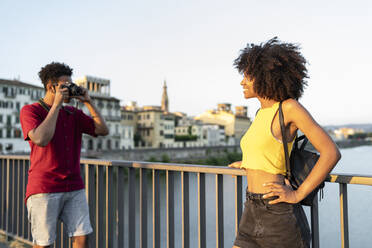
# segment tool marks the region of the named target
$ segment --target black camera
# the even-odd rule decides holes
[[[67,88],[69,92],[69,96],[82,96],[84,95],[84,91],[83,88],[82,88],[75,84],[71,82],[66,82],[66,84],[61,85],[61,88]]]

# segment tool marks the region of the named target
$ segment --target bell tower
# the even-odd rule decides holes
[[[165,79],[164,81],[163,90],[161,104],[161,110],[165,112],[168,112],[169,111],[168,104],[169,106],[169,102],[167,92],[167,87]]]

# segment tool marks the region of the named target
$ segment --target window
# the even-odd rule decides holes
[[[115,143],[115,148],[118,149],[119,149],[119,142],[117,140]]]
[[[18,114],[15,118],[15,123],[19,123],[20,121],[19,122],[19,117]]]
[[[91,138],[88,142],[88,148],[89,150],[93,150],[93,141]]]
[[[3,131],[4,130],[0,129],[0,138],[3,138]]]
[[[0,114],[0,123],[4,122],[3,121],[3,115]]]
[[[6,138],[11,138],[11,130],[9,127],[6,132]]]
[[[111,140],[109,140],[111,139],[107,140],[107,150],[110,150],[111,148]]]
[[[7,118],[7,122],[6,123],[7,125],[11,125],[11,115],[8,115]]]
[[[20,108],[20,102],[16,102],[16,108],[19,112]]]
[[[147,114],[147,119],[150,119],[150,114]]]

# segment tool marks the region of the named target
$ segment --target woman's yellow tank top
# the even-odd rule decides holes
[[[241,168],[246,168],[264,171],[273,174],[280,174],[285,175],[286,171],[284,151],[282,141],[276,139],[272,133],[271,128],[274,117],[278,110],[279,102],[277,102],[270,107],[259,110],[253,122],[241,140],[240,144],[243,156],[242,161]],[[294,140],[288,144],[288,150],[291,152]]]

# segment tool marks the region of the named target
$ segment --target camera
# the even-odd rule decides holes
[[[66,84],[61,85],[61,88],[68,88],[69,94],[69,96],[83,96],[84,94],[84,90],[82,88],[75,84],[71,82],[66,82]]]

